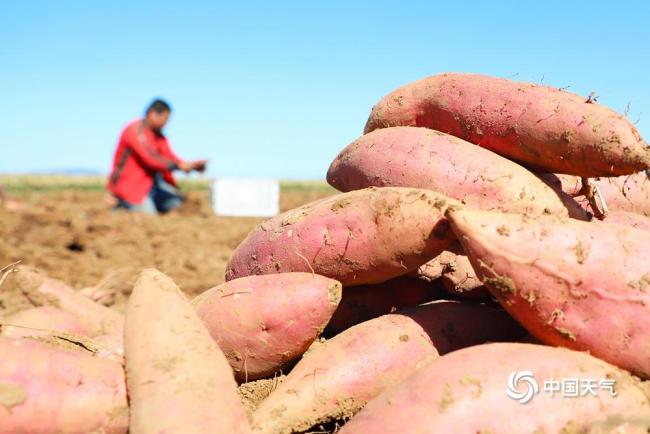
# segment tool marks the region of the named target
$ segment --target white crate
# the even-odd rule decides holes
[[[211,179],[211,197],[213,210],[217,215],[228,216],[257,217],[268,217],[273,216],[279,213],[279,181],[270,179],[225,178]]]

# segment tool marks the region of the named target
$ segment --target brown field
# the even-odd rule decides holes
[[[172,277],[189,296],[193,295],[222,282],[226,262],[234,248],[261,219],[217,217],[211,212],[208,187],[206,181],[186,181],[181,184],[190,198],[182,211],[162,216],[151,216],[112,211],[106,202],[102,178],[61,176],[0,176],[0,185],[4,185],[9,197],[22,203],[16,210],[14,206],[0,206],[0,267],[19,261],[23,264],[36,267],[53,277],[60,279],[78,289],[96,287],[103,303],[121,310],[137,274],[145,267],[155,267]],[[333,189],[323,182],[281,182],[281,209],[285,210],[334,193]],[[0,304],[0,313],[9,314],[10,307]]]

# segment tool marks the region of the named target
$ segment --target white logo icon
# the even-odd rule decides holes
[[[533,396],[539,392],[539,386],[531,371],[514,371],[509,375],[507,388],[506,392],[509,397],[520,402],[522,404],[529,402],[533,397]],[[520,391],[519,388],[520,383],[524,383],[526,386],[526,391]]]

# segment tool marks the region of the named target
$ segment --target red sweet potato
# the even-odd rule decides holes
[[[387,388],[397,384],[424,364],[442,354],[467,346],[500,339],[510,339],[521,335],[521,329],[505,312],[486,306],[443,301],[379,317],[352,327],[306,353],[284,380],[259,406],[253,416],[253,428],[255,432],[270,434],[283,434],[303,431],[316,424],[336,419],[349,417]]]
[[[599,222],[589,222],[551,217],[531,217],[493,212],[458,210],[449,214],[453,228],[467,253],[477,273],[502,305],[539,340],[547,344],[589,351],[593,355],[646,378],[650,377],[650,346],[647,341],[650,330],[650,265],[647,259],[650,254],[650,232],[643,230]]]
[[[434,281],[438,279],[444,289],[450,294],[464,299],[473,300],[487,300],[491,298],[489,291],[483,284],[474,271],[469,260],[463,250],[461,245],[455,240],[442,254],[420,267],[412,276],[428,281]]]
[[[644,215],[650,217],[650,181],[644,171],[630,175],[617,177],[606,177],[598,178],[595,182],[604,198],[610,211],[626,211]],[[581,190],[582,185],[579,177],[557,174],[542,174],[542,179],[557,192],[561,190],[576,200],[578,204],[586,210],[591,211],[590,205]]]
[[[549,87],[472,74],[448,73],[426,78],[399,88],[386,96],[374,107],[365,127],[366,134],[378,128],[398,126],[417,126],[430,128],[459,137],[529,166],[551,172],[565,173],[586,177],[626,175],[650,168],[650,152],[635,126],[621,115],[587,98]]]
[[[643,215],[631,212],[621,211],[610,211],[602,222],[613,224],[617,224],[625,226],[643,230],[650,231],[650,218]]]
[[[253,380],[270,376],[304,353],[325,327],[341,300],[341,285],[337,281],[314,274],[298,272],[245,277],[224,283],[199,295],[192,303],[213,338],[225,354],[239,381]]]
[[[339,434],[407,434],[453,433],[457,434],[500,433],[532,434],[541,433],[584,433],[597,420],[615,416],[632,419],[646,417],[650,412],[648,386],[626,372],[584,353],[559,348],[519,343],[493,343],[464,349],[441,357],[416,372],[397,386],[387,391],[372,401],[340,430]],[[565,397],[559,392],[552,393],[544,388],[547,382],[560,382],[567,379],[576,383],[579,397]],[[515,397],[531,399],[524,405],[506,394],[510,381]],[[613,380],[616,397],[600,381]],[[584,384],[592,387],[584,393]],[[534,394],[534,383],[539,393]],[[522,374],[518,380],[513,375]]]
[[[128,433],[128,412],[124,374],[121,364],[104,358],[94,357],[80,346],[56,347],[48,343],[31,339],[19,339],[0,337],[0,434],[74,434],[101,433],[111,434]]]
[[[442,275],[440,280],[446,291],[450,294],[464,299],[473,300],[489,300],[491,296],[487,288],[476,274],[467,256],[463,254],[457,254],[454,261]]]
[[[340,194],[313,202],[270,219],[252,231],[233,253],[226,270],[226,280],[257,274],[270,274],[300,271],[311,272],[335,279],[347,286],[382,282],[394,277],[406,274],[438,255],[453,239],[444,216],[445,210],[451,206],[458,206],[457,202],[430,191],[421,189],[384,187],[386,188],[371,188]]]
[[[376,130],[359,138],[344,149],[333,161],[327,173],[327,181],[338,190],[349,191],[374,186],[412,187],[429,189],[458,200],[473,208],[537,214],[545,213],[566,216],[567,210],[556,193],[530,172],[512,161],[453,136],[425,128],[405,127],[395,127]]]
[[[341,332],[352,326],[388,313],[400,308],[411,307],[437,299],[443,298],[444,293],[441,286],[437,281],[429,282],[409,276],[401,276],[382,283],[344,288],[342,298],[340,303],[326,327],[325,334],[331,336]]]
[[[51,278],[32,268],[23,266],[18,266],[11,279],[15,279],[19,288],[34,307],[47,306],[55,307],[74,316],[88,332],[90,336],[97,336],[112,333],[122,336],[124,318],[120,313],[94,302],[59,280]]]
[[[128,303],[125,319],[125,357],[130,408],[130,421],[129,430],[130,434],[153,433],[247,433],[251,431],[243,407],[237,395],[237,387],[229,364],[188,301],[171,279],[153,268],[142,272],[135,285]]]

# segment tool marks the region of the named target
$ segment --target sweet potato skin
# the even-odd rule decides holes
[[[471,347],[445,355],[424,367],[397,386],[387,391],[372,401],[340,430],[341,434],[371,433],[376,434],[418,434],[443,433],[474,434],[484,432],[532,434],[536,433],[583,432],[597,419],[618,415],[623,417],[638,418],[647,415],[650,410],[647,387],[626,372],[586,354],[565,349],[530,344],[512,343],[494,343]],[[596,397],[590,394],[576,398],[566,398],[543,391],[544,381],[568,379],[583,380],[614,379],[617,396],[613,397],[607,390],[596,389]],[[531,371],[541,390],[524,405],[506,395],[506,389],[511,372]],[[517,383],[517,391],[526,392],[527,382]]]
[[[328,183],[343,192],[375,186],[412,187],[429,189],[463,202],[470,207],[487,210],[496,209],[513,212],[567,216],[567,211],[557,194],[530,172],[517,164],[492,152],[450,135],[426,128],[406,127],[393,127],[373,131],[359,138],[341,151],[330,166],[327,175]]]
[[[297,272],[245,277],[229,281],[199,295],[192,303],[213,338],[225,354],[239,381],[253,380],[270,376],[304,353],[325,327],[341,300],[341,283],[315,274]]]
[[[473,74],[447,73],[425,78],[397,89],[386,96],[373,108],[365,128],[365,134],[379,128],[398,126],[417,126],[430,128],[456,136],[531,167],[586,177],[625,175],[647,169],[650,162],[649,151],[635,126],[622,116],[608,108],[581,96],[550,87]]]
[[[307,352],[279,386],[261,403],[253,414],[253,431],[268,434],[288,434],[305,430],[321,422],[351,416],[367,402],[386,388],[397,383],[438,354],[423,328],[408,317],[397,315],[386,315],[351,327],[339,335]]]
[[[598,186],[608,206],[609,210],[616,211],[625,211],[639,214],[650,217],[650,181],[644,171],[630,175],[615,177],[602,177],[595,180],[596,185]],[[581,207],[587,211],[592,212],[587,200],[581,192],[582,185],[579,177],[560,174],[542,174],[543,179],[548,180],[547,184],[557,191],[561,190],[573,197]]]
[[[254,229],[237,248],[231,257],[226,269],[226,280],[257,274],[269,274],[289,272],[313,272],[340,281],[344,287],[372,283],[378,283],[408,273],[439,254],[453,239],[444,216],[445,210],[451,206],[459,206],[457,202],[430,191],[421,189],[384,187],[386,188],[371,188],[340,194],[310,203],[272,218]]]
[[[188,301],[171,279],[154,269],[149,269],[142,272],[135,285],[127,306],[125,320],[125,358],[130,406],[130,421],[129,430],[130,434],[151,433],[247,433],[251,431],[243,407],[237,395],[236,384],[229,364]]]
[[[280,434],[305,430],[316,424],[330,420],[350,416],[383,391],[397,384],[426,363],[438,356],[471,345],[520,337],[524,332],[504,311],[483,305],[444,301],[440,301],[386,315],[356,325],[309,351],[287,376],[277,389],[259,406],[253,417],[253,426],[256,432]]]
[[[0,434],[57,434],[61,433],[80,434],[99,432],[110,434],[128,433],[128,411],[124,373],[120,363],[103,358],[95,357],[80,349],[74,350],[55,347],[47,343],[35,340],[0,337],[0,352],[2,359],[0,366]]]
[[[462,299],[473,300],[489,300],[491,296],[488,289],[483,284],[476,274],[468,258],[459,243],[455,241],[442,253],[437,257],[420,267],[412,276],[429,281],[435,281],[437,278],[446,292],[451,295]]]
[[[3,333],[4,336],[12,336],[17,337],[30,334],[29,329],[49,330],[82,335],[90,335],[91,330],[86,326],[75,316],[61,309],[51,306],[41,306],[27,309],[26,309],[0,319],[0,323],[20,327],[15,327],[8,333]]]
[[[438,281],[430,282],[410,276],[401,276],[382,283],[370,285],[365,285],[344,288],[341,301],[325,329],[325,334],[329,336],[335,335],[354,325],[392,312],[400,308],[411,307],[434,300],[444,298],[444,290]]]
[[[82,327],[86,329],[89,336],[97,336],[113,333],[121,337],[115,340],[116,346],[115,350],[121,352],[122,348],[121,335],[122,337],[124,319],[122,315],[116,311],[94,302],[59,280],[51,278],[35,269],[24,266],[18,266],[10,279],[15,280],[17,286],[23,293],[25,297],[33,307],[51,306],[61,310],[75,317]]]
[[[650,346],[646,343],[650,324],[650,294],[647,290],[650,280],[650,267],[647,261],[650,245],[650,233],[643,230],[599,222],[588,222],[550,217],[530,217],[492,212],[461,210],[449,214],[453,227],[478,274],[501,304],[532,334],[546,344],[590,351],[593,355],[645,378],[650,377]]]
[[[631,212],[621,211],[610,211],[602,222],[613,224],[617,224],[647,231],[650,231],[650,218],[643,215]]]

